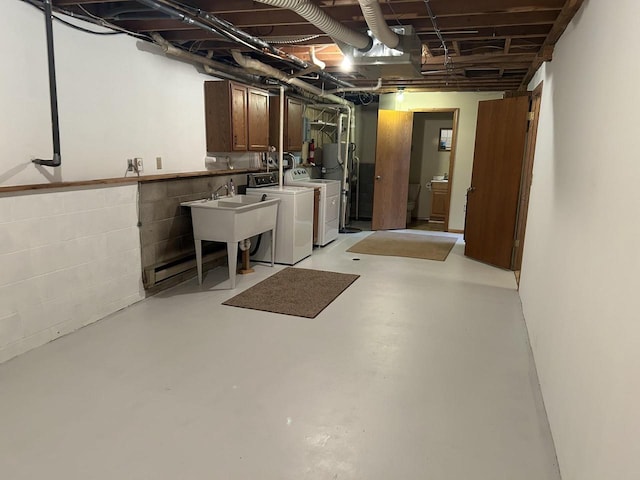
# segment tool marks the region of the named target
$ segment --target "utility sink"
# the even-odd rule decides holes
[[[228,263],[231,289],[235,288],[238,242],[267,231],[272,231],[271,257],[272,267],[275,260],[275,241],[277,210],[280,199],[274,198],[261,201],[261,196],[247,195],[235,195],[214,200],[199,200],[181,203],[182,206],[190,207],[196,251],[196,257],[199,283],[202,284],[202,241],[214,241],[227,243]]]

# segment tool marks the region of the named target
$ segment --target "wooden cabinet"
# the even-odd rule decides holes
[[[442,181],[432,181],[431,209],[429,220],[444,221],[448,213],[449,207],[449,186],[448,182]]]
[[[249,87],[247,88],[248,109],[248,125],[247,129],[248,135],[248,151],[267,151],[269,146],[269,94],[265,91]]]
[[[285,100],[284,125],[284,135],[283,142],[285,151],[294,152],[302,151],[303,121],[303,110],[304,106],[303,102],[297,99],[287,97]],[[280,102],[279,96],[271,96],[270,101],[269,116],[270,114],[269,131],[270,145],[278,147],[279,143]]]
[[[234,82],[228,81],[206,81],[205,86],[205,116],[207,152],[263,151],[268,149],[268,116],[269,105],[267,92]]]

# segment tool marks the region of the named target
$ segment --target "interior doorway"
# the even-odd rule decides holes
[[[412,147],[410,163],[407,214],[407,228],[414,228],[424,230],[448,231],[450,201],[455,159],[455,147],[457,139],[457,127],[458,109],[425,109],[413,111]]]

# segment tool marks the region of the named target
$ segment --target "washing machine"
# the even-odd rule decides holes
[[[303,168],[294,168],[285,172],[284,179],[285,185],[311,187],[319,189],[320,193],[318,206],[317,225],[317,230],[318,234],[315,244],[319,246],[324,246],[338,237],[339,227],[340,197],[341,182],[337,180],[323,179],[315,179],[311,178],[307,170]]]
[[[273,185],[273,177],[267,177],[271,174],[251,174],[256,176],[253,181],[249,179],[246,194],[261,196],[266,193],[267,198],[280,198],[278,209],[275,238],[275,262],[279,264],[293,265],[312,254],[313,245],[313,210],[314,192],[313,188],[301,186],[285,186],[281,187],[277,185],[277,176],[275,176],[276,185]],[[251,260],[271,262],[271,232],[266,232],[261,235],[260,244],[256,252],[251,256]],[[252,249],[254,248],[258,240],[256,236],[252,240]]]

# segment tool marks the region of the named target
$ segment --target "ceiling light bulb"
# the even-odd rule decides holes
[[[346,55],[343,59],[341,66],[341,70],[347,72],[352,70],[352,66],[353,66],[351,58],[347,56]]]
[[[403,101],[404,97],[404,89],[403,91],[402,89],[397,91],[397,100],[399,101]]]

